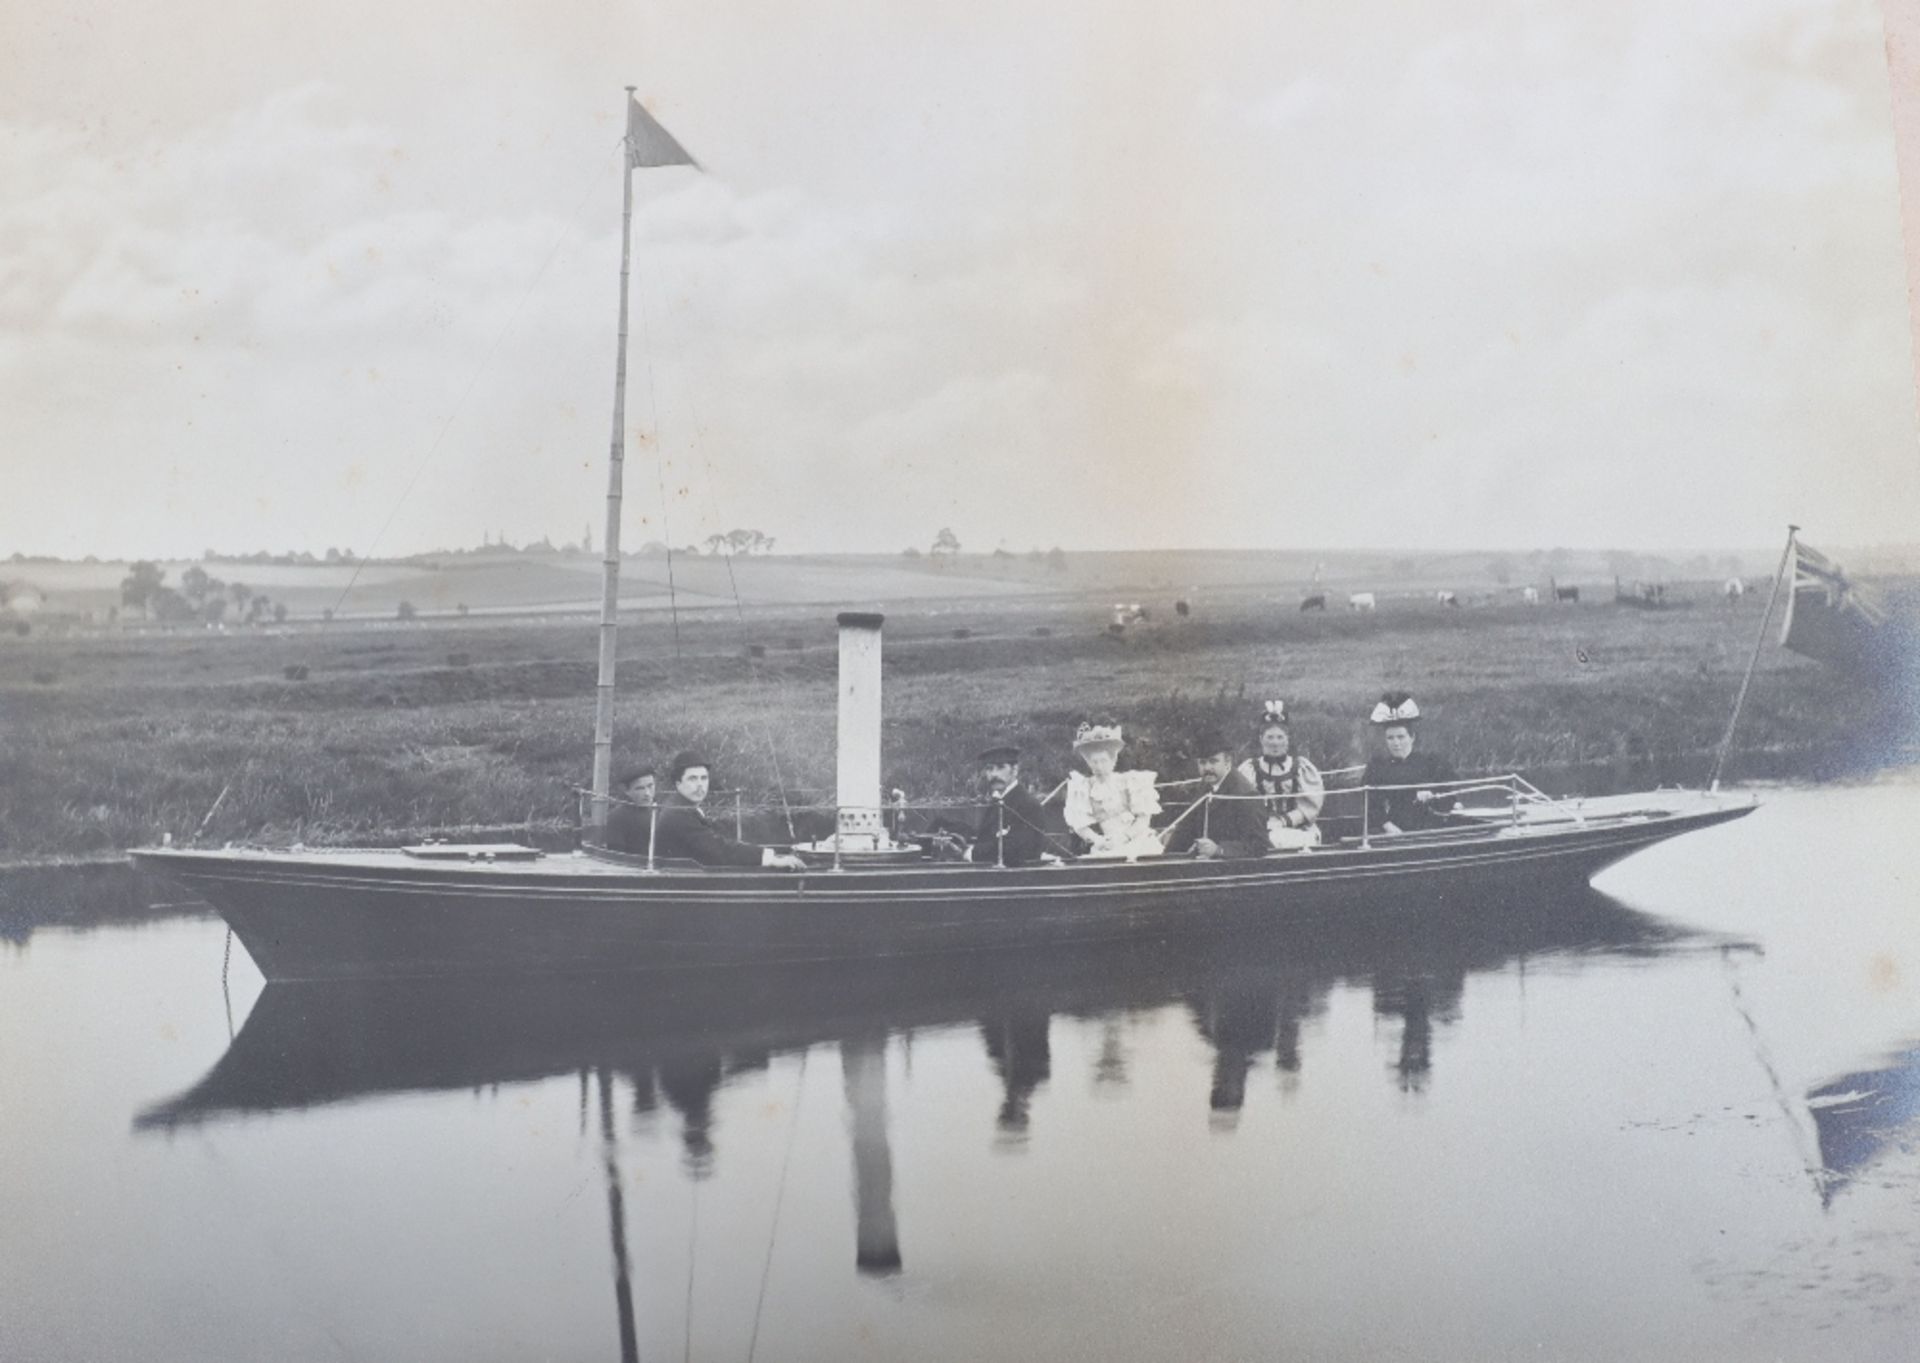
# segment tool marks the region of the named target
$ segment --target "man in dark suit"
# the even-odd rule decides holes
[[[653,771],[643,768],[631,768],[621,772],[613,782],[622,802],[612,806],[607,817],[603,843],[608,849],[645,857],[651,844],[656,801],[656,779]]]
[[[978,755],[982,781],[992,802],[984,812],[967,857],[977,863],[1017,866],[1037,864],[1048,849],[1041,802],[1019,779],[1019,749],[1008,744],[988,748]]]
[[[1167,829],[1166,848],[1168,855],[1187,853],[1203,859],[1258,856],[1269,850],[1264,803],[1250,781],[1234,767],[1234,753],[1221,735],[1207,734],[1196,743],[1196,763],[1204,787],[1198,799]]]
[[[711,786],[710,763],[694,753],[681,753],[672,760],[668,774],[675,787],[660,803],[653,844],[658,856],[690,859],[707,866],[756,867],[795,870],[805,870],[805,863],[798,857],[773,848],[744,843],[725,835],[712,826],[702,806]]]

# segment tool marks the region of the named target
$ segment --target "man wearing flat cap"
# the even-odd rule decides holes
[[[1015,746],[1003,744],[990,747],[977,755],[981,778],[991,801],[983,815],[967,859],[976,863],[1022,866],[1040,863],[1047,844],[1042,806],[1037,797],[1021,783],[1019,772],[1020,751]]]
[[[1167,828],[1166,849],[1169,856],[1185,853],[1204,859],[1258,856],[1269,850],[1264,800],[1246,776],[1234,766],[1234,752],[1222,736],[1212,733],[1201,735],[1192,747],[1203,786],[1202,795]]]

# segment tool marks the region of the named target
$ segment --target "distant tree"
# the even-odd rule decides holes
[[[339,562],[341,557],[338,547],[329,546],[324,553],[324,561],[327,563],[335,563]]]
[[[921,557],[921,551],[915,546],[911,545],[902,550],[902,556],[911,559],[916,559]]]
[[[275,602],[272,609],[273,618],[276,623],[284,623],[288,616],[288,609],[284,602]]]
[[[1518,571],[1517,566],[1511,555],[1499,554],[1489,561],[1487,568],[1487,574],[1503,587],[1510,584]]]
[[[174,588],[162,585],[155,589],[150,599],[149,606],[151,617],[165,623],[181,623],[196,618],[195,608]]]
[[[330,622],[334,619],[335,613],[332,607],[323,608],[322,615],[323,622]]]
[[[456,610],[459,615],[465,618],[469,613],[469,608],[467,603],[461,602],[456,605]]]
[[[727,534],[723,532],[717,532],[708,536],[704,542],[708,553],[717,555],[731,543]]]
[[[215,580],[197,563],[188,567],[182,574],[180,589],[186,600],[198,608],[203,606],[211,590]]]
[[[950,556],[957,555],[960,550],[960,543],[951,528],[944,527],[937,533],[930,552],[935,556],[943,554]]]
[[[228,584],[228,592],[233,601],[237,613],[244,615],[247,611],[248,604],[254,597],[253,591],[245,584],[237,581]]]
[[[396,614],[398,619],[405,621],[413,620],[417,614],[417,610],[411,601],[403,600],[398,603]]]
[[[154,563],[142,560],[133,564],[128,575],[120,585],[122,603],[127,607],[140,609],[151,618],[153,614],[153,598],[164,582],[164,572]]]
[[[273,607],[271,600],[263,594],[250,595],[246,618],[249,624],[258,624],[262,622]]]
[[[737,528],[726,533],[724,539],[727,549],[734,554],[751,554],[762,537],[759,532],[751,529]]]
[[[1068,560],[1067,555],[1061,547],[1055,546],[1047,554],[1047,562],[1050,570],[1057,573],[1065,573],[1068,569]]]
[[[205,623],[210,626],[221,624],[225,615],[228,601],[224,595],[215,594],[208,597],[199,609]]]
[[[1011,559],[1014,555],[1003,547],[996,547],[992,552],[992,557],[996,559]]]

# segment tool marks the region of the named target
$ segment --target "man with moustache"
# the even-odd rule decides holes
[[[1048,849],[1043,810],[1039,799],[1021,782],[1019,770],[1020,751],[1013,745],[997,745],[984,750],[977,756],[982,783],[991,801],[984,813],[967,855],[968,861],[992,865],[1021,866],[1039,864]]]
[[[1194,746],[1195,760],[1204,788],[1198,800],[1169,825],[1166,835],[1167,855],[1190,854],[1199,859],[1233,858],[1263,855],[1269,848],[1265,803],[1251,782],[1234,765],[1234,755],[1229,744],[1218,734],[1203,735]]]

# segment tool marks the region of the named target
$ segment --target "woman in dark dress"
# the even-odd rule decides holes
[[[1388,691],[1372,711],[1371,720],[1378,730],[1384,751],[1372,758],[1365,767],[1364,784],[1372,789],[1367,797],[1368,832],[1402,833],[1443,827],[1456,799],[1440,788],[1456,779],[1450,765],[1433,753],[1415,753],[1415,729],[1421,714],[1413,698],[1405,691]]]

